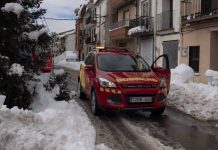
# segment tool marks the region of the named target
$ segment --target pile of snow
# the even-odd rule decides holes
[[[67,59],[66,58],[66,53],[65,52],[63,53],[62,54],[55,57],[54,58],[54,64],[57,65],[61,62],[60,61]]]
[[[66,61],[76,61],[77,57],[77,54],[72,51],[66,51]]]
[[[128,34],[129,36],[134,34],[137,33],[141,33],[146,31],[150,31],[144,27],[146,26],[136,26],[138,27],[131,28],[128,32]]]
[[[75,100],[72,100],[68,102],[62,101],[58,102],[53,99],[59,91],[59,87],[55,87],[53,91],[49,92],[45,91],[43,85],[47,82],[49,78],[49,74],[44,74],[37,78],[42,79],[38,84],[36,89],[37,95],[34,99],[34,102],[32,106],[33,111],[25,110],[21,110],[16,107],[9,109],[4,106],[0,107],[0,149],[4,149],[7,150],[16,148],[16,150],[31,149],[50,149],[73,150],[71,149],[84,150],[107,149],[107,147],[103,145],[95,145],[96,134],[94,128],[88,118],[86,114],[81,107],[77,104]]]
[[[25,39],[29,39],[33,41],[37,41],[39,37],[40,36],[45,33],[48,33],[48,29],[46,28],[42,28],[42,29],[30,32],[29,33],[25,32],[23,34],[23,38]]]
[[[6,96],[2,95],[0,95],[0,107],[3,105],[6,98]]]
[[[77,62],[68,62],[65,60],[64,60],[60,62],[59,61],[58,65],[69,69],[75,70],[79,70],[80,69],[80,65],[84,63],[83,61]]]
[[[60,70],[54,69],[54,75],[57,76],[63,75],[65,72],[63,69],[58,69]]]
[[[82,61],[78,62],[70,62],[66,61],[66,54],[67,56],[66,52],[54,58],[54,64],[60,66],[71,69],[75,70],[79,70],[80,69],[80,65],[85,62]]]
[[[14,65],[13,63],[9,71],[9,75],[15,75],[22,76],[24,69],[24,67],[19,64],[14,63]]]
[[[191,83],[183,82],[181,81],[186,81],[190,78],[192,78],[193,73],[190,68],[186,67],[183,64],[182,66],[178,66],[176,69],[172,70],[172,79],[170,92],[168,97],[169,101],[169,105],[185,113],[202,120],[218,120],[218,87],[214,87],[212,86],[199,83]]]
[[[3,6],[1,9],[2,11],[10,13],[11,12],[15,13],[19,19],[21,12],[25,11],[24,10],[24,8],[18,3],[6,3],[4,8]]]
[[[218,71],[211,70],[207,70],[205,74],[207,76],[208,82],[209,85],[218,86]]]
[[[194,72],[192,68],[184,64],[180,64],[180,65],[175,68],[176,69],[171,69],[171,82],[182,83],[186,82],[193,78],[194,74]]]

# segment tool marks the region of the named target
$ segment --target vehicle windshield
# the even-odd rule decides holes
[[[132,55],[128,54],[101,54],[97,56],[98,65],[99,69],[104,71],[111,72],[149,72],[150,70],[150,68],[148,64],[140,57],[136,57]]]

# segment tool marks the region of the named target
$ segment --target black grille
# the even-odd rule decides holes
[[[157,84],[123,84],[122,87],[125,88],[156,88],[157,86]]]
[[[150,94],[143,95],[145,94],[141,95],[125,95],[126,100],[128,104],[153,104],[155,99],[156,95]],[[134,97],[152,97],[152,102],[147,102],[133,103],[129,100]]]
[[[111,102],[109,103],[117,104],[121,104],[121,98],[120,94],[113,94],[113,95],[108,98],[108,100]]]

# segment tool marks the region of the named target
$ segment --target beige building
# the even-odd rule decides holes
[[[218,63],[217,59],[218,55],[218,20],[217,16],[218,12],[218,0],[195,0],[185,1],[185,0],[181,2],[182,25],[181,42],[181,53],[180,64],[183,63],[188,65],[192,67],[195,72],[195,76],[194,80],[197,82],[201,82],[206,83],[207,81],[206,76],[204,75],[207,70],[210,69],[218,71]]]

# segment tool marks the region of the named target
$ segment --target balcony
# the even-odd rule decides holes
[[[170,10],[171,11],[166,11],[157,15],[157,31],[172,30],[173,28],[173,27],[174,11]]]
[[[129,25],[130,29],[128,32],[128,35],[131,36],[136,36],[136,37],[144,35],[150,35],[154,34],[154,18],[152,17],[142,16],[138,18],[130,21]]]
[[[126,4],[130,4],[134,2],[136,0],[110,0],[110,4],[112,9],[116,9],[120,7],[125,5]]]
[[[85,37],[85,42],[86,44],[90,44],[91,42],[91,36],[90,36],[86,38]]]
[[[129,25],[130,21],[128,20],[124,20],[122,21],[117,22],[113,23],[112,23],[109,35],[111,40],[127,39],[131,37],[128,36]]]
[[[194,4],[190,3],[186,4],[185,2],[183,5],[184,9],[184,13],[183,11],[182,14],[181,18],[182,24],[193,23],[198,23],[202,21],[211,20],[217,19],[218,11],[218,1],[216,0],[202,0],[197,6],[197,4],[194,6],[192,7],[199,8],[195,10],[195,13],[192,9],[190,12],[190,7]],[[198,6],[200,5],[201,7]]]
[[[92,19],[90,15],[86,20],[86,24],[92,23],[91,22]]]

